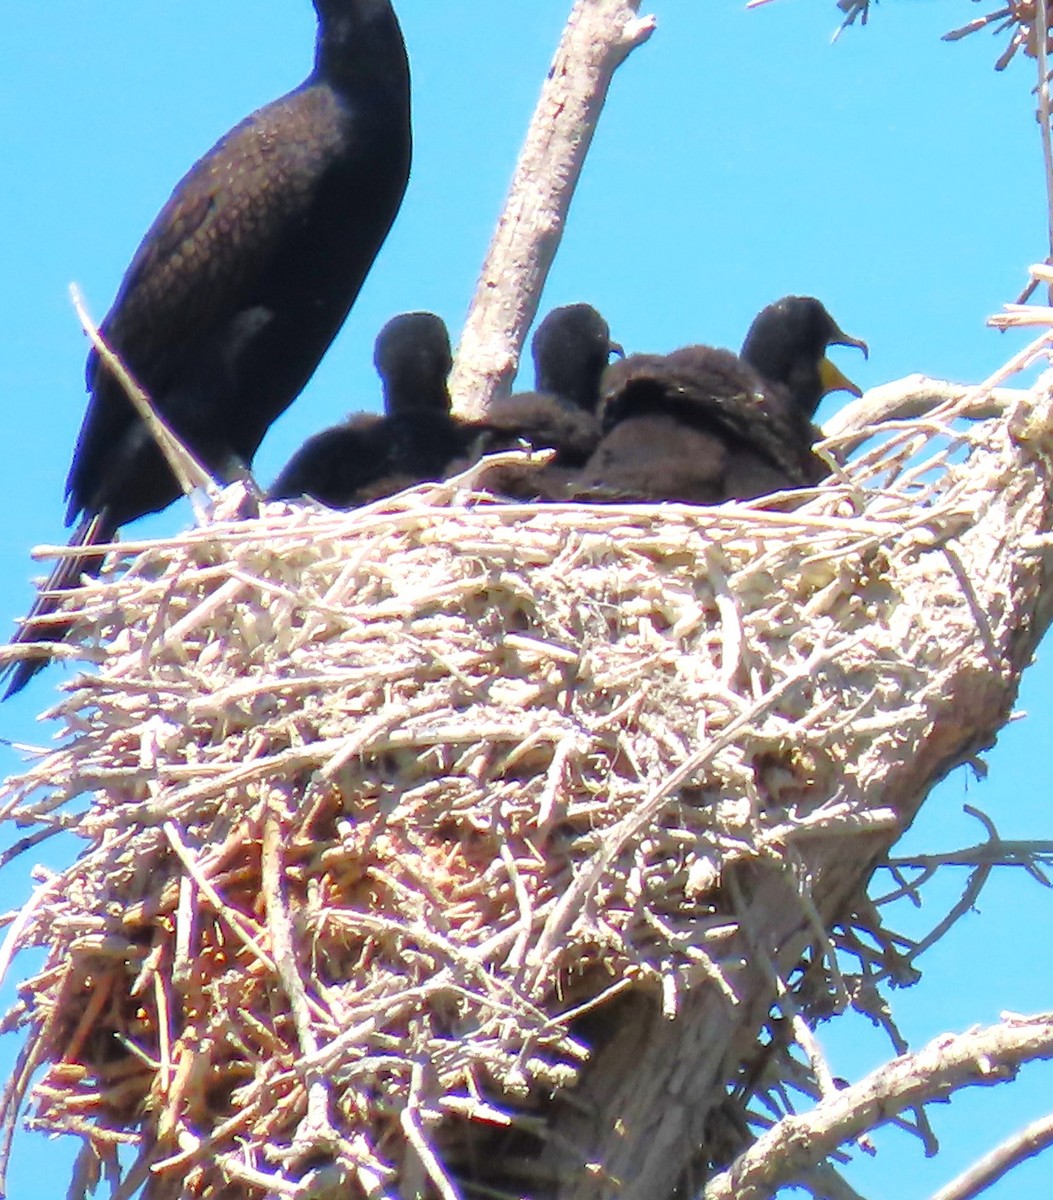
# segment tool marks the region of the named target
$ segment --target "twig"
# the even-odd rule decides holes
[[[420,1063],[413,1063],[409,1098],[400,1115],[400,1122],[406,1138],[418,1157],[429,1179],[438,1192],[441,1200],[461,1200],[458,1192],[428,1142],[420,1116],[421,1098],[423,1087],[423,1069]]]
[[[870,435],[874,426],[896,420],[904,420],[923,417],[941,408],[955,406],[955,415],[977,420],[998,417],[1014,404],[1028,397],[1029,393],[1022,389],[994,388],[987,392],[966,386],[917,374],[870,389],[862,398],[844,406],[830,417],[823,427],[824,439],[836,442],[842,452],[850,451],[854,440]],[[968,403],[956,408],[968,399]]]
[[[253,935],[246,919],[223,900],[209,879],[205,876],[190,850],[184,843],[174,822],[170,820],[164,823],[164,831],[174,851],[193,880],[210,901],[217,915],[222,918],[245,947],[267,971],[273,972],[275,968],[272,960]]]
[[[78,287],[71,284],[70,295],[81,324],[106,368],[115,376],[140,418],[148,428],[185,495],[191,497],[199,489],[214,487],[214,480],[183,444],[155,409],[148,395],[105,341],[87,311]]]
[[[14,955],[20,947],[21,938],[35,912],[62,887],[62,876],[54,876],[34,889],[32,896],[22,907],[8,929],[0,950],[0,983],[4,980]]]
[[[306,990],[298,969],[293,942],[293,924],[287,909],[282,883],[282,828],[273,810],[268,812],[264,822],[261,870],[266,917],[276,969],[290,1004],[301,1054],[306,1059],[317,1057],[319,1047]],[[329,1149],[339,1140],[330,1120],[328,1082],[319,1072],[307,1070],[308,1109],[306,1120],[297,1128],[297,1151],[310,1152],[320,1147]]]

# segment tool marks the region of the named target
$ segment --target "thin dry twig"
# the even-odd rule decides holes
[[[71,285],[70,294],[81,325],[105,366],[116,378],[157,444],[185,495],[191,497],[199,489],[208,489],[215,486],[212,478],[187,449],[155,409],[149,397],[120,359],[108,345],[88,313],[79,289],[76,285]]]

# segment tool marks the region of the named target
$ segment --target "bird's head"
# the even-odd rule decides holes
[[[535,385],[538,392],[563,397],[587,411],[595,411],[599,400],[600,380],[612,354],[624,356],[623,347],[612,340],[607,322],[596,309],[587,304],[580,303],[557,308],[551,311],[538,326],[531,343],[535,372]]]
[[[448,413],[450,409],[450,398],[446,381],[452,366],[450,339],[444,320],[431,312],[411,312],[398,315],[386,323],[377,336],[374,349],[374,364],[382,380],[385,409],[388,415],[406,411],[423,409]]]
[[[397,17],[390,0],[313,0],[318,22],[315,58],[315,73],[340,89],[359,85],[374,86],[372,81],[379,79],[402,87],[403,82],[408,86],[408,66],[405,47]]]
[[[813,297],[787,296],[763,309],[754,320],[742,346],[741,357],[765,378],[788,389],[795,402],[809,419],[813,416],[822,398],[830,392],[843,390],[859,397],[861,390],[825,354],[830,345],[843,345],[858,348],[868,357],[869,351],[866,343],[843,332],[821,302]]]

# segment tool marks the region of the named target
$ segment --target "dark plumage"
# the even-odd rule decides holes
[[[581,474],[582,485],[619,498],[714,503],[733,498],[744,499],[819,482],[827,468],[810,450],[817,434],[811,420],[822,394],[840,388],[860,392],[824,355],[829,344],[866,345],[844,334],[816,299],[790,296],[763,310],[750,328],[740,358],[727,350],[691,345],[664,356],[635,355],[611,367],[604,378],[600,413],[605,435]]]
[[[452,406],[446,380],[452,368],[452,355],[448,332],[443,319],[429,312],[412,312],[398,315],[387,322],[377,337],[374,350],[374,364],[382,382],[385,412],[390,416],[398,413],[419,410],[448,414]]]
[[[526,445],[533,449],[553,449],[557,452],[552,462],[542,469],[503,469],[487,478],[488,487],[514,495],[554,497],[563,491],[573,469],[583,466],[599,441],[600,428],[596,413],[600,392],[600,381],[612,353],[623,354],[621,346],[611,340],[609,327],[603,317],[588,304],[576,304],[553,309],[538,326],[531,343],[535,372],[535,391],[494,398],[485,419],[477,425],[480,434],[477,445],[483,453]]]
[[[623,354],[622,347],[611,340],[608,324],[596,309],[587,304],[580,303],[557,308],[549,312],[537,328],[531,343],[532,356],[535,368],[535,388],[538,393],[563,400],[586,412],[594,412],[598,404],[600,381],[613,353]]]
[[[428,312],[397,315],[383,327],[375,344],[374,363],[381,377],[386,417],[362,414],[311,437],[294,455],[269,490],[268,499],[288,499],[306,495],[334,508],[346,509],[423,481],[442,478],[451,462],[463,455],[471,437],[451,416],[447,379],[452,363],[448,333],[442,319]]]
[[[409,70],[401,32],[389,0],[314,0],[319,24],[314,69],[300,87],[249,116],[218,142],[184,177],[141,242],[101,328],[103,335],[142,385],[175,432],[217,478],[226,479],[249,465],[267,428],[302,389],[341,326],[398,211],[408,178],[411,152]],[[86,546],[110,540],[120,526],[177,499],[179,486],[118,384],[93,351],[86,366],[90,400],[67,481],[67,524],[79,519],[70,545]],[[65,635],[63,623],[34,628],[33,619],[56,610],[58,598],[41,595],[15,641],[26,643]],[[102,557],[88,554],[60,562],[47,585],[52,592],[71,587],[83,572],[97,573]],[[40,656],[16,664],[7,695],[19,690],[47,660]]]
[[[832,391],[845,390],[857,396],[862,392],[825,356],[829,345],[843,345],[857,348],[868,354],[866,343],[843,332],[820,301],[812,297],[788,296],[764,308],[753,321],[742,346],[741,357],[766,379],[783,387],[799,413],[811,420],[822,398]]]
[[[352,507],[356,493],[375,477],[377,450],[381,443],[376,430],[384,421],[380,414],[359,414],[338,425],[324,430],[308,438],[284,466],[266,493],[267,500],[295,499],[310,497],[332,508]]]

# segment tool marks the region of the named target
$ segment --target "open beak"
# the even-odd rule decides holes
[[[624,359],[626,356],[623,346],[619,343],[611,341],[608,350],[608,358],[612,355]]]
[[[857,397],[861,397],[863,393],[861,388],[853,382],[829,359],[825,357],[819,363],[819,372],[823,396],[836,391],[846,391]]]
[[[857,397],[861,397],[863,393],[859,386],[852,381],[828,358],[824,357],[820,363],[820,378],[822,385],[822,395],[837,391],[846,391]],[[866,342],[845,333],[839,328],[835,326],[834,334],[829,338],[828,345],[840,345],[856,348],[862,351],[865,358],[869,359],[869,348]]]

